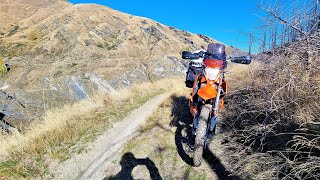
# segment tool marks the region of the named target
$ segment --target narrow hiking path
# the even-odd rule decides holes
[[[82,153],[74,155],[72,158],[65,161],[61,163],[49,166],[50,171],[54,176],[55,179],[104,179],[104,171],[107,166],[119,153],[124,144],[126,144],[129,140],[137,135],[139,130],[139,127],[144,124],[150,115],[156,110],[163,100],[169,96],[169,93],[165,93],[154,98],[150,100],[139,108],[130,113],[128,116],[121,121],[112,125],[114,126],[101,135],[92,143],[88,144],[88,149]]]

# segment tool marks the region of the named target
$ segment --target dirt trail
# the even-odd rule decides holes
[[[89,149],[81,154],[77,154],[70,159],[55,166],[51,166],[50,170],[53,174],[55,179],[103,179],[104,171],[107,166],[112,160],[118,156],[118,153],[126,142],[137,135],[139,128],[147,119],[157,108],[163,100],[171,94],[167,93],[166,94],[160,95],[150,100],[142,106],[132,112],[125,118],[120,122],[113,124],[113,127],[105,132],[105,133],[98,137],[96,141],[88,145]]]
[[[209,179],[211,180],[226,179],[234,180],[241,179],[228,170],[231,168],[223,161],[223,156],[222,147],[226,145],[222,143],[222,134],[218,133],[204,152],[203,157],[203,164],[199,167],[194,167],[192,162],[193,152],[192,147],[194,143],[194,138],[192,135],[192,123],[193,119],[189,111],[187,93],[182,92],[175,93],[165,100],[151,116],[151,120],[144,128],[143,132],[128,142],[124,148],[112,162],[105,169],[105,179]]]

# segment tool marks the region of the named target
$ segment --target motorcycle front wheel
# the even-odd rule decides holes
[[[207,121],[208,121],[211,109],[212,106],[208,104],[203,106],[202,106],[200,115],[198,121],[198,126],[196,131],[195,144],[193,160],[193,164],[197,167],[201,165],[203,152],[204,147],[207,134]]]

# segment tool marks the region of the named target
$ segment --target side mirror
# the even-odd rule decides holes
[[[252,58],[253,57],[249,55],[247,56],[233,57],[231,57],[231,62],[243,64],[251,64]]]
[[[190,52],[186,51],[183,51],[182,54],[182,59],[199,59],[200,58],[198,54],[194,54]]]

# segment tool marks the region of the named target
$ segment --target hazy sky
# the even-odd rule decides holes
[[[145,0],[68,0],[72,3],[92,3],[101,4],[120,11],[139,16],[150,18],[166,25],[173,26],[180,29],[190,31],[190,32],[204,34],[227,44],[235,46],[247,51],[248,49],[248,37],[241,34],[248,33],[252,29],[259,26],[259,19],[256,5],[259,0],[204,0],[200,1],[180,0],[163,0],[159,1]]]

